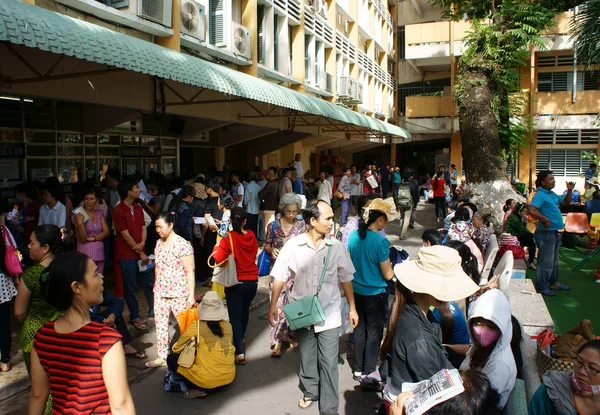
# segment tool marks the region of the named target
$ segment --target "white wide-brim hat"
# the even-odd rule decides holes
[[[197,308],[197,313],[200,320],[207,321],[219,321],[228,319],[228,312],[221,299],[216,291],[208,291],[204,296],[200,304]]]
[[[428,294],[441,301],[454,301],[466,298],[478,291],[480,287],[463,271],[461,264],[461,258],[457,250],[443,246],[422,247],[418,253],[418,259],[399,264],[394,267],[394,272],[399,281],[408,289],[413,292]]]

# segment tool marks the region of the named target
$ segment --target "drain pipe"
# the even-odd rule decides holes
[[[574,58],[573,69],[573,74],[572,97],[572,103],[576,103],[577,99],[577,77],[578,73],[577,69],[578,61],[577,63],[578,58],[577,51],[577,42],[578,41],[574,40],[573,47]],[[575,25],[577,20],[578,10],[578,5],[574,10],[573,21]]]

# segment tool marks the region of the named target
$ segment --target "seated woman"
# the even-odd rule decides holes
[[[497,390],[500,395],[500,408],[504,408],[516,381],[517,369],[510,343],[513,331],[511,318],[510,305],[505,295],[497,289],[493,289],[486,292],[474,303],[469,316],[468,325],[471,337],[472,346],[467,353],[467,357],[461,365],[461,370],[479,370],[487,375],[493,388]]]
[[[199,320],[189,326],[173,347],[173,353],[167,357],[167,364],[172,373],[178,373],[190,391],[184,393],[184,398],[189,399],[206,396],[206,389],[212,389],[231,384],[235,378],[235,349],[233,345],[233,332],[231,324],[227,321],[228,313],[219,296],[215,291],[208,291],[197,309]],[[190,368],[186,368],[178,366],[178,358],[188,340],[193,336],[197,336],[197,349],[194,363]]]
[[[92,321],[104,324],[118,331],[121,335],[125,356],[143,360],[147,358],[146,354],[138,351],[129,344],[133,341],[133,339],[122,316],[124,308],[124,301],[107,292],[103,292],[103,300],[101,304],[94,305],[90,310],[90,317]]]
[[[486,223],[487,221],[487,217],[476,211],[473,215],[472,220],[473,230],[472,239],[478,243],[481,247],[481,251],[483,255],[485,255],[490,244],[491,240],[491,235]]]
[[[528,210],[527,205],[521,203],[517,203],[512,212],[508,217],[504,225],[504,232],[517,237],[521,246],[528,248],[529,257],[528,260],[528,268],[536,270],[534,263],[537,247],[533,234],[528,230],[526,225],[529,213]]]
[[[447,235],[447,240],[456,240],[464,243],[472,239],[473,227],[470,221],[471,219],[470,211],[465,207],[459,207],[455,212],[454,216],[451,221],[451,224],[448,230]]]
[[[470,346],[470,341],[469,334],[465,317],[459,305],[455,302],[448,302],[444,306],[433,309],[433,316],[440,325],[442,330],[442,342],[448,354],[448,358],[451,364],[455,367],[460,367],[465,358],[467,352]]]
[[[580,348],[577,357],[573,362],[575,369],[567,371],[547,371],[542,378],[543,382],[530,401],[528,409],[529,415],[559,414],[564,415],[594,415],[600,413],[600,340],[594,340],[587,343]]]

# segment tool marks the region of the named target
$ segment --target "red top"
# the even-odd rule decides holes
[[[111,414],[109,399],[102,373],[102,359],[112,346],[121,339],[121,335],[115,330],[101,323],[91,322],[76,331],[69,333],[59,333],[54,329],[55,322],[47,322],[36,333],[33,346],[40,359],[41,364],[49,379],[52,395],[53,414],[62,414],[84,415],[93,414]]]
[[[256,259],[258,250],[258,243],[254,233],[248,230],[246,235],[233,231],[228,234],[233,237],[234,255],[236,265],[237,277],[239,281],[258,281],[258,267],[256,263]],[[229,237],[221,239],[219,244],[215,246],[213,259],[218,263],[222,262],[226,260],[231,251],[231,245]]]
[[[434,197],[445,197],[445,190],[444,192],[445,181],[442,177],[441,179],[435,178],[431,183],[434,194]]]
[[[142,228],[146,226],[143,213],[143,209],[139,204],[134,202],[131,208],[124,202],[120,202],[115,208],[112,217],[116,233],[115,242],[115,253],[118,260],[140,259],[140,255],[133,250],[125,241],[120,232],[127,230],[136,243],[142,242]]]

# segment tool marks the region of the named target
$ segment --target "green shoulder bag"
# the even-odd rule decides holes
[[[293,331],[323,322],[326,317],[325,313],[318,298],[318,295],[321,289],[327,269],[330,257],[332,246],[329,245],[326,259],[316,294],[312,296],[303,297],[284,306],[282,310],[288,323],[289,329]]]

